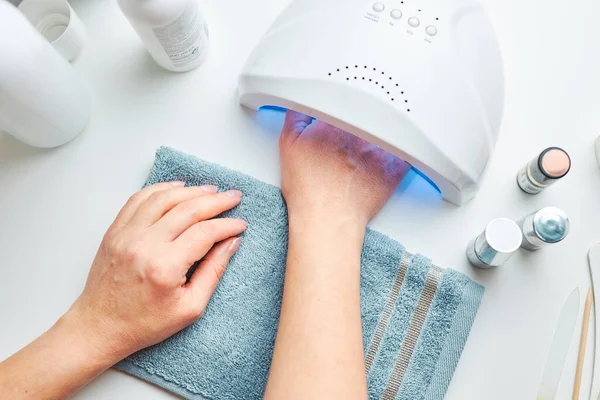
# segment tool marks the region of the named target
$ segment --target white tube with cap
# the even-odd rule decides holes
[[[201,65],[207,58],[209,50],[208,28],[201,12],[198,0],[117,0],[121,9],[155,61],[162,67],[170,71],[179,72],[189,71]]]
[[[91,111],[91,93],[88,86],[75,72],[72,67],[12,4],[5,1],[0,1],[0,46],[2,53],[0,60],[0,131],[4,130],[18,139],[32,146],[46,148],[59,146],[71,140],[85,129],[90,119]]]

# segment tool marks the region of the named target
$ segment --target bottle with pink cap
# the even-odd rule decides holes
[[[532,160],[519,171],[517,178],[517,182],[520,188],[525,192],[529,194],[537,194],[546,188],[550,186],[568,174],[571,167],[571,160],[567,152],[561,148],[557,147],[551,147],[546,149],[537,157]]]

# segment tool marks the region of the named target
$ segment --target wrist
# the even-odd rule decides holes
[[[72,350],[91,363],[97,368],[102,370],[107,369],[129,355],[116,351],[112,348],[111,343],[106,343],[105,338],[101,333],[84,319],[82,314],[74,306],[70,310],[59,319],[52,329],[58,335],[68,338]]]
[[[325,212],[314,212],[305,209],[303,210],[290,210],[288,215],[290,240],[299,239],[303,241],[308,247],[311,244],[305,242],[326,243],[330,246],[334,246],[342,247],[347,250],[354,249],[360,254],[366,231],[367,221],[352,214],[336,214]]]
[[[365,230],[369,220],[367,216],[363,215],[359,212],[348,208],[331,204],[326,205],[314,204],[307,204],[297,205],[288,203],[288,216],[290,224],[310,226],[323,226],[333,228],[343,226],[352,230],[357,230],[361,231]]]
[[[334,215],[326,213],[318,213],[292,212],[288,215],[290,235],[297,233],[304,235],[309,235],[317,237],[328,236],[334,236],[342,240],[356,239],[362,243],[366,229],[368,221],[351,215]]]
[[[366,230],[366,220],[359,219],[353,214],[338,214],[314,212],[309,212],[305,209],[296,211],[292,210],[289,216],[288,262],[286,268],[289,273],[297,273],[300,268],[303,274],[310,274],[312,282],[330,282],[325,284],[330,286],[334,273],[336,281],[344,286],[352,287],[360,273],[360,261]]]

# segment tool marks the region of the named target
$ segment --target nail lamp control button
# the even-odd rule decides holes
[[[409,17],[408,23],[410,26],[415,28],[419,26],[420,24],[420,23],[419,19],[415,17],[411,17],[410,19]]]
[[[378,2],[373,5],[373,10],[377,12],[381,12],[385,10],[385,5],[382,3],[380,2]]]
[[[431,26],[431,25],[426,27],[426,33],[430,36],[436,36],[437,34],[437,28],[435,26]]]
[[[402,18],[402,11],[397,9],[395,9],[391,11],[391,16],[393,19],[397,19],[397,20]]]

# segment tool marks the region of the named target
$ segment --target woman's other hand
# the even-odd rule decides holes
[[[247,223],[239,219],[213,218],[239,204],[242,195],[238,190],[218,194],[215,186],[185,187],[183,182],[157,184],[146,188],[132,196],[104,237],[92,266],[84,291],[63,319],[75,325],[94,347],[118,361],[136,351],[162,341],[197,320],[203,313],[224,272],[230,258],[237,250],[241,239],[236,237],[246,229]],[[188,282],[186,275],[193,264],[199,259],[203,260]]]
[[[53,327],[27,346],[0,364],[0,399],[60,399],[67,398],[112,365],[136,351],[162,341],[197,320],[203,313],[224,272],[230,258],[238,248],[240,240],[237,236],[247,228],[246,222],[238,219],[214,218],[238,205],[242,195],[238,190],[218,194],[215,186],[185,187],[183,181],[149,186],[131,197],[105,235],[91,268],[85,289],[70,309]],[[198,267],[188,280],[190,267],[202,259]]]

